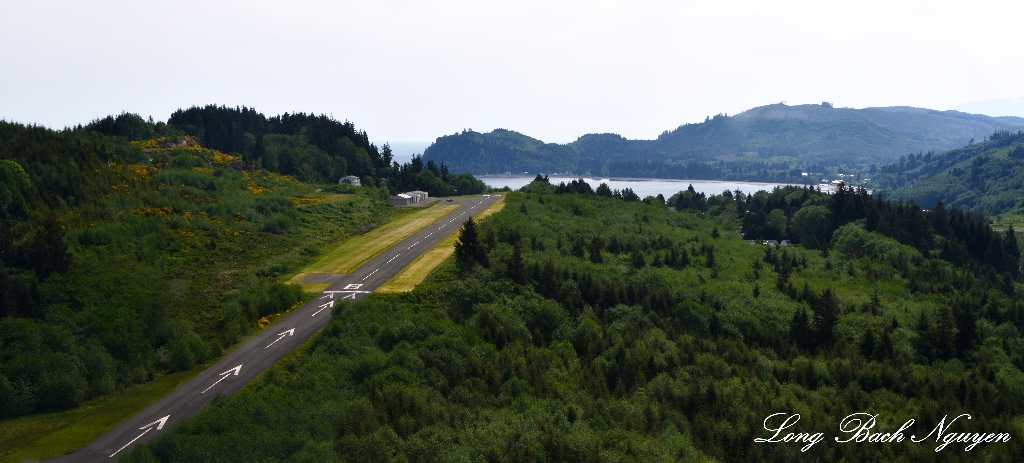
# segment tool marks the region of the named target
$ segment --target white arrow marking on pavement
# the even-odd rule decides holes
[[[355,300],[356,296],[356,294],[354,293],[342,297],[341,299],[344,299],[349,298]]]
[[[333,296],[334,292],[325,291],[325,293],[328,295],[324,296],[322,296],[318,299],[328,298],[333,299]]]
[[[202,392],[203,394],[209,390],[231,375],[232,371],[236,375],[238,375],[242,366],[243,365],[239,365],[231,369],[220,374],[223,377],[219,380]]]
[[[312,316],[316,315],[325,309],[332,307],[333,307],[334,301],[332,300],[320,306],[320,310],[316,311]]]
[[[293,336],[294,332],[294,328],[291,329],[286,331],[278,334],[281,336],[270,344],[265,347],[268,348],[285,337],[286,336]]]
[[[158,420],[139,428],[141,430],[146,430],[134,439],[113,453],[110,457],[113,457],[122,450],[129,446],[151,430],[153,429],[153,425],[157,425],[155,429],[160,430],[169,418],[169,415],[168,415]]]

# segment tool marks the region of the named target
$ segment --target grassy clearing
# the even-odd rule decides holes
[[[19,463],[44,459],[69,453],[83,446],[148,405],[164,396],[202,370],[206,365],[190,370],[166,375],[144,384],[90,400],[78,408],[66,411],[31,415],[0,422],[0,463]]]
[[[309,273],[322,273],[343,274],[351,272],[368,260],[458,207],[453,204],[443,206],[429,206],[424,209],[397,219],[362,235],[356,236],[344,241],[317,261],[292,278],[289,282],[296,283]]]
[[[377,289],[376,292],[389,293],[397,293],[410,291],[423,281],[440,265],[454,253],[454,246],[458,239],[458,233],[453,232],[443,240],[422,254],[405,268]],[[475,217],[478,221],[488,216],[501,210],[504,206],[504,197],[497,201]]]
[[[332,285],[329,283],[316,283],[312,284],[300,284],[300,285],[305,293],[319,294],[328,289]]]

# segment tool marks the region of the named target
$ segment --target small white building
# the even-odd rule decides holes
[[[413,203],[413,197],[407,194],[400,194],[393,196],[389,197],[388,200],[389,204],[397,206],[401,206],[408,205]]]
[[[412,191],[404,193],[400,193],[394,196],[388,197],[388,202],[393,205],[400,206],[418,203],[426,201],[428,197],[428,193],[421,191]]]
[[[346,183],[350,184],[357,187],[361,186],[361,179],[357,176],[350,175],[343,177],[339,180],[339,184]]]
[[[413,199],[413,202],[416,203],[424,201],[428,198],[428,193],[423,191],[415,190],[417,191],[411,191],[404,193],[414,198]]]

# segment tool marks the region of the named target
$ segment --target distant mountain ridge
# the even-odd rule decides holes
[[[791,106],[776,104],[753,108],[733,116],[720,114],[695,124],[686,124],[662,133],[656,140],[630,140],[615,134],[587,134],[568,144],[547,143],[513,131],[498,129],[486,134],[470,131],[439,137],[424,153],[424,159],[446,164],[455,172],[471,172],[477,174],[516,172],[565,172],[631,176],[695,175],[726,176],[731,172],[747,180],[767,171],[803,167],[807,169],[825,171],[831,168],[863,169],[872,164],[890,163],[907,154],[931,151],[944,151],[968,144],[972,139],[979,140],[998,130],[1017,130],[1024,127],[1024,118],[987,116],[909,107],[866,108],[862,109],[838,108],[823,104]]]

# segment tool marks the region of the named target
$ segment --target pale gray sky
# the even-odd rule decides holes
[[[1024,3],[1007,1],[701,2],[657,1],[429,1],[383,0],[355,2],[319,1],[87,1],[5,0],[0,17],[0,119],[62,127],[124,110],[164,120],[176,108],[209,103],[252,106],[268,115],[298,111],[325,113],[352,121],[375,141],[426,141],[467,128],[486,132],[500,126],[550,141],[568,142],[585,133],[615,132],[631,138],[654,138],[662,131],[721,112],[732,114],[751,107],[784,101],[790,104],[829,102],[850,107],[906,105],[944,109],[966,102],[1024,97],[1024,60],[1019,60]]]

